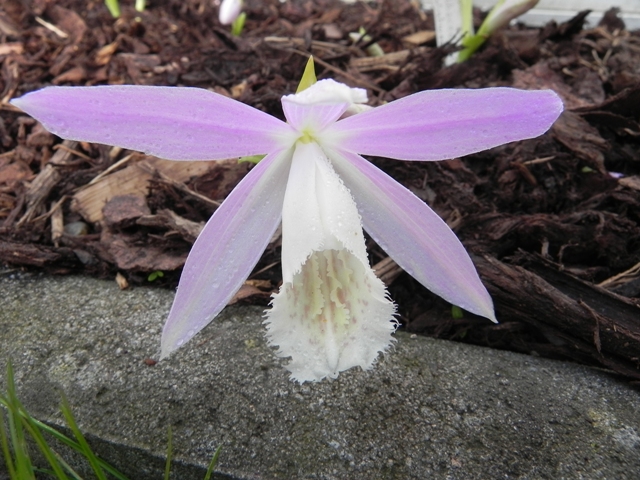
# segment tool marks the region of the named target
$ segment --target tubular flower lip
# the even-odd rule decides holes
[[[200,160],[266,154],[215,212],[196,241],[184,267],[177,294],[162,335],[162,357],[167,357],[207,325],[224,307],[248,277],[281,221],[283,230],[282,262],[283,284],[266,316],[269,344],[279,347],[278,354],[292,359],[287,367],[297,381],[319,380],[357,365],[367,370],[389,346],[395,325],[393,304],[388,300],[385,288],[368,265],[362,228],[404,269],[427,288],[453,304],[495,321],[492,301],[462,244],[444,222],[421,200],[359,155],[364,154],[414,161],[429,161],[453,158],[544,133],[562,112],[562,102],[553,91],[525,91],[507,88],[424,91],[355,115],[366,99],[366,91],[323,79],[300,93],[281,99],[287,123],[246,105],[205,90],[193,88],[133,86],[49,87],[11,102],[37,119],[51,132],[68,139],[116,145],[173,160]]]

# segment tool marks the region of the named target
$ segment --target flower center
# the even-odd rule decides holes
[[[299,142],[307,144],[316,141],[314,133],[310,128],[306,128],[301,131],[301,134],[298,140]]]

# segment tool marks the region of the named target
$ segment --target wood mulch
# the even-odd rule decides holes
[[[212,0],[151,1],[146,11],[139,14],[124,0],[122,18],[113,20],[100,0],[4,0],[0,16],[0,265],[2,275],[24,269],[59,274],[82,273],[117,280],[121,286],[147,284],[174,287],[190,247],[205,221],[251,167],[234,159],[220,162],[170,162],[113,147],[60,140],[8,103],[10,99],[46,85],[142,84],[195,86],[212,89],[282,118],[280,96],[294,91],[309,53],[314,54],[319,78],[332,77],[347,84],[367,88],[373,105],[432,88],[507,86],[554,89],[563,99],[567,110],[548,133],[537,139],[514,143],[460,159],[437,162],[402,162],[376,158],[370,159],[431,205],[462,239],[495,301],[499,325],[467,314],[455,319],[448,306],[404,273],[370,240],[370,258],[399,307],[399,318],[407,331],[603,367],[637,384],[640,377],[640,32],[628,32],[612,10],[598,27],[585,26],[583,12],[567,23],[539,28],[512,27],[494,36],[469,62],[444,68],[443,59],[451,49],[435,49],[432,17],[407,0],[345,5],[336,0],[246,0],[248,18],[243,36],[234,39],[218,22]],[[235,301],[266,304],[280,282],[279,238],[274,239]],[[361,26],[385,52],[383,57],[367,57],[366,43],[348,40]]]

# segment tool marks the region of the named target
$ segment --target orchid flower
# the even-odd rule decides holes
[[[278,347],[278,355],[292,358],[287,367],[295,381],[316,381],[356,366],[369,369],[392,342],[395,306],[368,263],[362,227],[404,270],[426,287],[453,304],[496,322],[492,302],[462,244],[448,227],[422,200],[359,155],[364,154],[413,161],[431,161],[458,157],[509,142],[538,136],[547,130],[564,108],[553,91],[524,91],[508,88],[435,90],[421,92],[360,113],[344,114],[367,101],[366,91],[326,79],[281,100],[286,122],[219,94],[198,88],[134,86],[48,87],[11,102],[37,119],[49,130],[63,138],[116,145],[173,160],[219,159],[267,154],[234,189],[209,220],[191,250],[162,336],[161,357],[166,357],[204,328],[225,306],[248,277],[282,221],[282,284],[265,319],[269,344]]]

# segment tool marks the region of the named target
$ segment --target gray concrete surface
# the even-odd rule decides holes
[[[635,479],[640,473],[640,393],[602,372],[571,364],[397,333],[397,345],[370,373],[352,369],[333,381],[300,385],[290,382],[280,359],[266,346],[259,307],[231,307],[172,358],[149,367],[144,360],[157,355],[161,329],[172,299],[172,292],[145,288],[120,291],[115,283],[76,277],[5,277],[0,279],[0,365],[3,384],[6,359],[12,358],[21,397],[28,408],[42,419],[62,424],[57,390],[65,391],[80,424],[97,450],[136,480],[161,478],[168,425],[172,425],[174,450],[179,461],[173,479],[200,479],[215,448],[223,443],[217,478],[263,479],[484,479],[488,478],[557,479]]]

